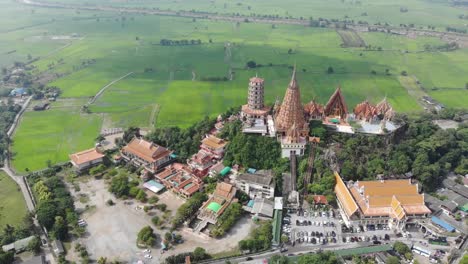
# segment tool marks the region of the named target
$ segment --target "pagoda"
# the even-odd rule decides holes
[[[260,78],[256,76],[249,80],[248,97],[248,103],[242,106],[242,110],[241,112],[242,116],[246,118],[247,120],[252,121],[255,119],[264,119],[268,114],[271,108],[264,106],[264,79]]]
[[[332,123],[339,123],[334,121],[346,122],[347,117],[348,113],[347,105],[346,104],[340,87],[338,87],[330,98],[328,102],[325,106],[324,111],[325,118],[331,119]]]
[[[307,136],[309,131],[308,124],[305,119],[303,106],[302,106],[300,93],[299,86],[296,79],[296,66],[294,68],[291,80],[285,94],[282,104],[276,107],[277,111],[275,114],[275,127],[277,132],[281,135],[285,135],[288,129],[294,125],[298,130],[302,136]]]

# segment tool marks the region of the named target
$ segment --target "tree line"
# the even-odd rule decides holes
[[[192,39],[188,40],[188,39],[177,40],[165,39],[161,39],[160,41],[160,45],[163,46],[177,46],[196,45],[201,45],[202,43],[203,42],[199,39]]]

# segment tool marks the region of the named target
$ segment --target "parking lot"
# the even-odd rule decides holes
[[[394,233],[388,227],[383,225],[376,226],[356,227],[350,230],[344,226],[340,215],[337,211],[323,208],[321,209],[311,209],[295,212],[288,212],[285,216],[283,222],[283,234],[288,236],[292,246],[306,246],[334,244],[342,244],[355,243],[364,245],[388,243]]]

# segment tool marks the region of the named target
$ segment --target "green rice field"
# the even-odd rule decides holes
[[[19,187],[7,174],[0,170],[0,228],[3,228],[7,224],[14,226],[20,224],[27,213],[26,203],[21,192]]]
[[[468,90],[464,89],[468,74],[468,48],[449,52],[426,52],[425,45],[437,46],[445,44],[440,39],[427,37],[411,38],[383,33],[355,33],[367,44],[382,50],[368,50],[362,47],[343,48],[341,38],[334,29],[275,24],[235,23],[176,17],[33,7],[5,0],[0,0],[0,16],[11,19],[0,25],[0,66],[9,65],[16,60],[24,61],[28,54],[37,59],[31,74],[64,75],[48,84],[62,88],[61,99],[45,112],[26,112],[13,138],[14,166],[17,171],[34,170],[45,167],[47,159],[53,162],[66,161],[69,153],[91,147],[101,127],[119,127],[138,126],[151,129],[155,126],[174,126],[187,127],[205,116],[216,116],[230,107],[246,103],[248,79],[257,74],[265,79],[265,94],[267,103],[272,104],[278,96],[281,100],[290,79],[292,65],[297,65],[303,103],[314,99],[325,104],[337,86],[341,86],[350,110],[358,103],[366,99],[376,103],[386,96],[398,112],[417,113],[423,111],[416,98],[398,81],[402,70],[421,82],[427,93],[448,107],[467,108]],[[227,0],[132,1],[90,0],[88,4],[103,4],[179,10],[203,10],[222,13],[237,12],[244,14],[277,14],[281,16],[338,18],[343,19],[345,15],[352,19],[372,22],[407,23],[436,26],[440,30],[447,26],[460,26],[464,22],[457,17],[461,10],[441,2],[417,0],[377,1],[362,0],[360,6],[354,1],[293,0],[294,4],[282,1],[245,0],[239,5]],[[80,114],[79,109],[103,87],[131,71],[133,74],[109,86],[90,107],[92,114]],[[181,40],[201,40],[201,45],[161,46],[160,39]],[[246,63],[252,59],[259,67],[247,70]],[[333,67],[334,74],[326,74],[327,67]],[[403,6],[408,9],[407,14],[399,11]],[[70,0],[53,0],[53,2],[70,2]]]

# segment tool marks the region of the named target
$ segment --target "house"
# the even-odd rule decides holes
[[[207,137],[202,140],[202,144],[200,145],[200,149],[198,153],[194,154],[191,158],[187,160],[187,163],[193,171],[197,176],[202,177],[206,176],[209,172],[210,168],[223,158],[224,154],[225,148],[228,142],[222,139],[216,137],[212,135],[208,135]]]
[[[335,172],[336,183],[335,192],[340,211],[344,221],[348,227],[356,225],[365,225],[388,224],[390,228],[402,229],[408,224],[414,224],[413,220],[416,219],[426,218],[431,212],[425,205],[424,194],[418,194],[418,184],[412,184],[411,179],[399,180],[359,181],[354,182],[350,181],[346,184],[341,178],[339,174]]]
[[[72,164],[76,169],[78,171],[82,171],[99,164],[103,162],[104,154],[102,154],[98,148],[94,148],[86,150],[80,152],[69,155],[70,160]]]
[[[263,198],[274,198],[274,187],[275,187],[273,179],[273,172],[270,170],[261,170],[254,173],[243,173],[239,175],[236,180],[236,187],[243,191],[247,194],[253,199],[256,197]]]
[[[179,163],[175,163],[166,167],[159,173],[155,175],[156,180],[160,181],[167,189],[184,198],[189,198],[195,193],[201,190],[203,186],[203,183],[201,179],[193,174],[185,165]]]
[[[40,255],[38,256],[34,256],[31,258],[20,263],[25,264],[47,264],[47,262],[44,255]]]
[[[17,88],[13,89],[10,93],[10,96],[15,97],[19,97],[28,95],[28,90],[25,88]]]
[[[313,200],[315,205],[328,205],[328,203],[327,198],[323,195],[313,195]]]
[[[48,109],[49,107],[49,103],[42,103],[35,105],[33,108],[34,111],[43,111]]]
[[[219,138],[212,135],[208,135],[207,137],[202,140],[202,145],[201,143],[200,149],[210,154],[215,158],[219,160],[223,158],[225,150],[225,148],[228,143],[229,142]]]
[[[30,241],[32,241],[35,237],[36,236],[32,236],[22,239],[16,241],[7,245],[3,245],[1,249],[5,252],[11,251],[17,253],[23,252],[23,251],[27,250],[28,245]]]
[[[135,137],[125,146],[121,150],[121,155],[123,159],[137,167],[143,167],[147,170],[152,173],[156,173],[162,170],[166,166],[173,162],[173,152],[163,147],[153,143],[140,138]]]
[[[256,199],[250,201],[248,205],[243,209],[249,212],[255,217],[262,219],[272,219],[274,214],[274,201],[268,199],[262,198],[254,198]]]

